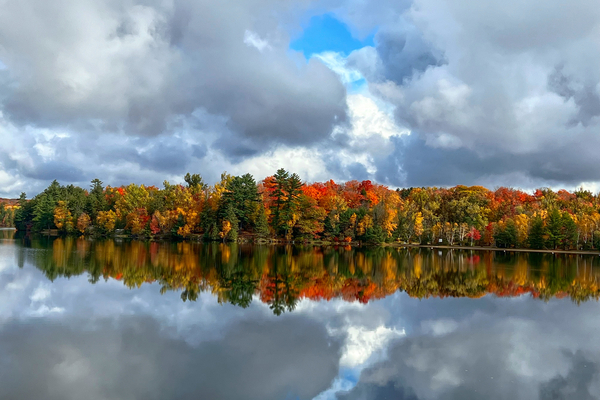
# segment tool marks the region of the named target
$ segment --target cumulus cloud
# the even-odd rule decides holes
[[[275,2],[240,2],[227,3],[179,1],[175,2],[74,2],[66,0],[50,4],[33,0],[26,6],[13,7],[7,4],[2,15],[0,34],[1,55],[16,86],[5,88],[8,93],[4,108],[13,120],[23,124],[71,126],[90,130],[92,121],[103,130],[137,134],[154,135],[164,132],[172,118],[203,108],[213,114],[226,116],[231,129],[242,136],[251,138],[264,145],[264,138],[293,143],[303,143],[330,132],[331,127],[345,118],[344,89],[333,73],[320,62],[297,63],[286,54],[284,33],[276,28],[277,20],[268,14],[278,7]],[[267,55],[260,52],[268,45],[254,30],[255,26],[274,36],[273,45],[277,50]]]
[[[159,185],[164,179],[177,180],[187,171],[200,172],[212,183],[224,169],[234,173],[249,165],[259,179],[282,167],[313,165],[303,179],[373,179],[395,186],[475,184],[533,187],[545,185],[574,187],[585,181],[592,188],[600,179],[595,150],[600,144],[600,33],[600,12],[594,0],[578,0],[569,3],[515,0],[480,3],[473,0],[342,1],[338,0],[248,1],[135,0],[116,2],[27,0],[19,3],[5,3],[0,18],[0,139],[5,144],[0,151],[2,195],[16,196],[21,189],[35,194],[53,178],[80,185],[97,176],[114,185],[135,181]],[[298,33],[303,20],[327,12],[343,21],[357,39],[374,35],[374,45],[355,50],[346,57],[331,50],[305,59],[302,53],[289,50],[290,36]],[[304,161],[288,161],[286,154],[307,155]]]
[[[141,168],[180,175],[186,169],[188,154],[178,158],[177,135],[185,134],[194,137],[200,146],[209,144],[213,153],[220,153],[235,163],[281,144],[290,146],[309,145],[328,137],[335,126],[344,125],[346,118],[345,88],[335,74],[317,59],[305,60],[302,54],[288,51],[287,15],[302,12],[303,3],[297,11],[283,3],[258,1],[244,2],[179,1],[77,2],[66,0],[50,3],[31,0],[18,6],[5,3],[0,20],[0,60],[7,67],[0,72],[0,108],[6,121],[17,133],[30,128],[29,140],[38,141],[40,128],[70,133],[68,148],[75,141],[95,141],[98,135],[112,135],[125,150],[120,159],[138,164]],[[41,160],[59,162],[47,149],[38,144],[31,171],[26,174],[22,165],[15,171],[31,180],[48,180],[50,176],[74,183],[90,176],[73,165],[42,164]],[[168,139],[155,143],[167,151],[155,154],[150,149],[128,157],[136,149],[129,146],[127,137],[156,137],[161,135]],[[218,120],[220,125],[218,134],[206,127]],[[15,153],[6,151],[5,158],[10,158]],[[52,143],[55,149],[62,144]]]
[[[406,180],[395,179],[398,184],[425,185],[434,182],[439,185],[500,182],[508,173],[519,172],[529,183],[575,186],[584,180],[600,180],[600,170],[594,166],[595,154],[587,149],[597,147],[600,109],[600,73],[590,65],[600,65],[599,12],[592,2],[583,0],[568,4],[528,2],[493,2],[484,6],[469,0],[448,3],[435,0],[417,0],[401,16],[405,24],[401,29],[384,26],[378,33],[375,50],[361,49],[352,55],[354,65],[361,69],[369,82],[371,91],[396,106],[396,121],[410,129],[415,138],[397,148],[394,160],[381,161],[378,176],[397,175],[397,164],[406,174]],[[410,160],[427,160],[431,167],[427,168],[424,161],[415,169]],[[484,177],[472,171],[486,171]],[[455,174],[444,173],[450,168]]]

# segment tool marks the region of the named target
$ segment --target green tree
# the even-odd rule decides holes
[[[26,197],[26,193],[22,192],[18,201],[18,208],[15,214],[15,226],[17,230],[26,231],[31,225],[33,217],[33,210],[35,206],[35,201],[28,201]]]
[[[62,200],[65,201],[69,210],[74,217],[77,218],[83,213],[85,212],[89,196],[85,190],[79,187],[72,185],[61,187],[60,194],[56,197],[56,201]]]
[[[233,177],[226,185],[226,190],[221,197],[220,212],[222,218],[231,207],[240,224],[240,229],[247,229],[251,226],[252,217],[255,211],[259,198],[256,182],[250,173],[245,175]]]
[[[189,172],[185,175],[184,180],[187,185],[188,189],[194,194],[199,194],[205,190],[209,187],[204,183],[202,176],[198,174],[190,174]]]
[[[230,224],[230,228],[223,238],[224,240],[237,241],[239,232],[238,225],[239,227],[239,222],[234,209],[233,206],[230,205],[227,210],[223,222],[224,224],[228,223]]]
[[[387,238],[386,234],[383,230],[381,226],[377,225],[367,229],[365,235],[365,240],[369,243],[377,244],[381,244],[385,242]]]
[[[64,190],[55,179],[44,191],[35,197],[35,203],[32,214],[33,218],[32,220],[34,229],[38,231],[45,229],[50,229],[54,227],[54,210],[63,196]]]
[[[298,216],[298,212],[299,200],[301,192],[302,183],[298,175],[294,173],[290,175],[285,169],[279,169],[274,176],[275,180],[275,189],[273,193],[274,200],[272,210],[273,219],[272,220],[272,225],[275,232],[284,236],[289,239]]]
[[[528,237],[528,241],[529,245],[532,249],[543,249],[545,241],[544,238],[545,233],[544,222],[540,216],[537,216],[532,219],[531,226]]]
[[[259,238],[266,238],[270,235],[270,231],[268,223],[268,220],[264,206],[261,203],[257,208],[257,214],[255,218],[255,232]]]
[[[494,239],[496,242],[497,247],[506,248],[513,247],[517,245],[517,229],[515,224],[512,219],[507,219],[504,225],[497,228],[497,230],[494,235]]]
[[[564,240],[563,220],[562,216],[560,212],[557,208],[553,208],[548,215],[547,227],[548,241],[549,248],[556,249],[558,245]]]
[[[95,221],[100,211],[108,211],[109,207],[104,192],[103,182],[98,179],[93,179],[91,182],[89,195],[87,197],[86,211],[90,217],[92,221]]]
[[[575,222],[569,213],[565,211],[562,214],[562,224],[563,236],[562,240],[565,250],[571,247],[577,248],[578,242],[578,231],[577,226]]]

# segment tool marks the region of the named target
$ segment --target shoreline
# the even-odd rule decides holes
[[[505,248],[481,246],[460,246],[438,245],[430,245],[408,244],[393,243],[391,244],[385,244],[382,246],[401,248],[399,247],[408,248],[420,248],[439,249],[462,250],[490,251],[505,252],[527,252],[532,253],[569,254],[592,255],[596,255],[600,256],[600,251],[596,250],[564,250],[538,249],[516,248]]]
[[[480,246],[436,245],[393,243],[371,244],[367,244],[356,242],[339,242],[320,240],[310,240],[306,241],[296,240],[289,241],[284,239],[256,239],[248,237],[240,237],[236,242],[241,244],[245,243],[247,244],[251,243],[261,245],[309,245],[322,247],[335,246],[368,247],[412,248],[422,248],[444,250],[460,250],[483,251],[506,252],[537,253],[560,254],[570,254],[600,256],[600,250],[587,250],[539,249],[517,248],[503,248],[487,246]],[[112,235],[98,237],[90,236],[86,236],[87,238],[98,239],[102,238],[125,239],[145,241],[175,241],[167,237],[136,237],[132,235],[122,234],[114,234]],[[64,237],[56,232],[41,231],[33,233],[43,236]],[[192,235],[190,238],[180,240],[186,241],[203,242],[201,235]],[[18,231],[14,228],[4,227],[0,230],[13,230]]]

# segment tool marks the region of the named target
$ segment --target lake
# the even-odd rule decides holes
[[[10,230],[0,230],[0,399],[330,399],[349,400],[398,399],[600,399],[600,256],[418,249],[253,245],[181,242],[175,243],[37,237],[25,238]]]

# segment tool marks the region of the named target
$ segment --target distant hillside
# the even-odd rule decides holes
[[[0,198],[0,203],[3,203],[10,206],[14,206],[18,204],[18,199],[14,199]]]

